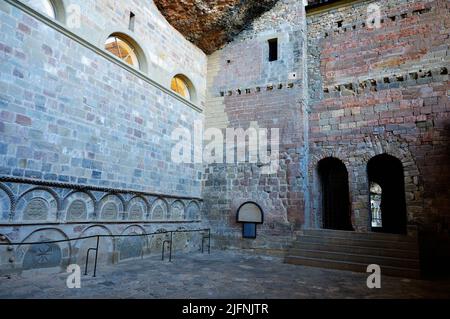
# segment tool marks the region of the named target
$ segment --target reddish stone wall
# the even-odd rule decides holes
[[[275,174],[262,174],[263,165],[249,163],[237,164],[233,163],[210,165],[206,170],[203,196],[206,200],[204,210],[205,217],[216,231],[215,242],[216,246],[261,249],[280,249],[285,247],[291,242],[294,225],[298,227],[303,223],[304,215],[303,180],[301,170],[302,161],[305,161],[305,145],[307,126],[304,109],[302,79],[303,61],[300,57],[304,48],[305,27],[304,8],[299,1],[290,0],[283,3],[279,2],[272,11],[257,20],[231,43],[208,58],[208,99],[205,111],[206,124],[207,128],[241,128],[246,130],[250,127],[271,129],[278,128],[280,137],[280,170]],[[258,236],[256,240],[242,240],[242,226],[236,223],[236,214],[239,207],[247,201],[254,201],[262,207],[264,214],[264,223],[258,226]],[[278,38],[279,57],[277,61],[269,62],[269,52],[268,39]]]
[[[368,231],[369,223],[367,164],[370,158],[378,154],[387,153],[399,158],[404,165],[408,221],[408,225],[418,225],[420,229],[447,230],[450,220],[450,173],[449,164],[450,122],[449,83],[448,70],[450,58],[449,53],[450,3],[444,0],[428,1],[397,1],[369,1],[313,16],[308,17],[310,101],[310,143],[311,159],[310,166],[312,206],[312,220],[320,224],[320,206],[317,199],[317,179],[315,175],[317,162],[323,157],[332,156],[339,158],[345,163],[349,173],[354,228]],[[369,30],[366,24],[368,3],[375,3],[380,6],[382,14],[381,28]]]

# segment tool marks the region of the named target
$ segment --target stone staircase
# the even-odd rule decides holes
[[[285,263],[309,266],[363,272],[367,272],[367,266],[371,264],[376,264],[380,266],[382,275],[395,276],[409,278],[420,278],[420,273],[419,250],[417,238],[400,235],[376,233],[359,233],[346,231],[324,230],[314,230],[304,230],[302,235],[298,236],[296,240],[288,251],[285,259]]]

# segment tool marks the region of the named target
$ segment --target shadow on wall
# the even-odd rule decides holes
[[[443,146],[442,158],[439,163],[429,163],[436,167],[441,167],[441,173],[433,174],[432,182],[435,193],[433,194],[437,200],[442,200],[441,209],[443,210],[440,215],[436,216],[430,221],[430,225],[435,225],[435,227],[431,227],[419,233],[419,240],[421,256],[421,263],[423,272],[425,276],[431,279],[441,277],[450,278],[450,209],[450,187],[449,183],[450,179],[450,123],[443,126],[443,136],[446,143]]]

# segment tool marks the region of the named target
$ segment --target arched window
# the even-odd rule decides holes
[[[192,86],[187,78],[181,75],[177,75],[172,79],[171,84],[171,89],[186,99],[190,101],[192,100],[191,88]]]
[[[260,206],[253,202],[247,202],[240,206],[237,213],[237,222],[242,224],[243,230],[242,229],[243,238],[249,238],[253,239],[256,238],[256,224],[263,224],[263,212]]]
[[[106,40],[105,45],[105,49],[114,55],[128,64],[135,67],[139,69],[140,65],[138,57],[136,52],[137,50],[130,42],[130,41],[119,35],[113,34]]]
[[[53,3],[49,0],[28,0],[27,3],[29,5],[33,8],[41,12],[54,19],[56,19],[56,11]]]

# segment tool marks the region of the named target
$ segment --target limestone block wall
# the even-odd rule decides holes
[[[20,1],[0,1],[0,240],[14,243],[75,238],[86,235],[152,232],[163,229],[201,228],[201,164],[177,164],[172,161],[171,152],[175,142],[171,138],[172,131],[180,127],[191,129],[196,121],[202,121],[206,65],[205,55],[186,40],[165,21],[151,1],[54,1],[68,10],[66,18],[56,22],[37,13]],[[10,270],[58,267],[85,258],[86,249],[93,246],[92,239],[45,246],[0,246],[0,268]],[[147,69],[137,70],[104,51],[103,44],[110,33],[125,33],[141,47],[147,65]],[[135,257],[144,244],[145,251],[158,244],[151,241],[142,244],[139,238],[105,240],[102,260],[109,261]],[[196,89],[197,100],[189,102],[168,89],[172,76],[182,73],[189,77]],[[72,4],[81,8],[81,27],[71,27],[69,16]],[[134,32],[128,31],[128,18],[131,10],[136,16]],[[41,266],[38,256],[42,249],[49,252]],[[176,243],[190,247],[188,234]],[[201,239],[192,246],[196,251]]]
[[[75,184],[54,183],[50,182],[30,183],[21,182],[13,178],[3,178],[0,188],[0,198],[2,206],[2,217],[0,221],[0,239],[2,243],[24,243],[20,245],[0,246],[0,272],[7,272],[51,268],[57,270],[69,264],[84,266],[87,249],[96,247],[96,238],[83,238],[98,235],[127,235],[146,234],[169,231],[202,229],[201,216],[202,200],[185,197],[171,197],[155,194],[95,187],[81,187]],[[99,255],[101,264],[156,255],[161,257],[162,241],[169,239],[168,234],[137,237],[102,237],[100,241]],[[202,232],[173,234],[173,252],[200,251],[202,241]],[[61,241],[64,242],[33,245],[27,243]]]
[[[310,210],[312,227],[320,225],[321,216],[318,189],[317,164],[323,158],[333,156],[343,161],[349,173],[350,194],[352,205],[352,221],[355,229],[361,231],[370,230],[369,191],[367,168],[368,161],[374,156],[385,153],[400,159],[404,170],[408,226],[417,227],[427,242],[420,251],[427,261],[437,256],[448,256],[450,212],[450,172],[449,165],[450,125],[449,77],[448,73],[450,58],[449,42],[450,27],[449,2],[444,0],[421,0],[413,1],[393,0],[389,1],[360,1],[331,11],[308,15],[308,63],[310,102],[310,145],[311,159],[309,167],[312,210]],[[370,4],[377,4],[381,11],[381,28],[368,29],[367,9]],[[445,264],[437,261],[436,266]]]
[[[293,226],[303,223],[304,199],[303,195],[304,183],[301,167],[306,160],[307,118],[304,100],[305,79],[303,54],[305,47],[305,24],[304,7],[301,1],[279,1],[273,9],[254,21],[251,25],[226,46],[208,57],[208,80],[207,101],[205,111],[205,128],[241,128],[246,130],[250,127],[257,128],[278,128],[280,133],[280,170],[275,174],[263,174],[263,165],[247,163],[210,164],[205,171],[203,192],[205,217],[216,231],[214,243],[220,247],[238,247],[257,250],[261,249],[276,252],[287,246],[291,242]],[[257,202],[264,212],[264,223],[258,227],[256,240],[242,240],[242,225],[236,223],[237,209],[247,201]],[[278,38],[278,60],[270,62],[268,40]]]
[[[194,122],[203,118],[201,113],[190,104],[155,85],[145,78],[133,73],[125,66],[113,63],[87,46],[64,34],[11,5],[2,3],[1,65],[0,124],[1,137],[0,168],[1,175],[102,186],[143,190],[153,192],[199,196],[201,165],[175,165],[171,159],[171,150],[176,143],[170,139],[172,132],[179,127],[192,128]]]
[[[167,22],[152,0],[117,1],[109,0],[52,0],[60,13],[57,18],[66,28],[102,49],[107,38],[113,33],[122,33],[138,44],[142,50],[143,56],[144,71],[148,76],[162,85],[169,88],[172,77],[178,74],[183,74],[192,81],[198,94],[198,105],[204,105],[206,81],[206,56],[201,50],[187,40]],[[134,27],[130,28],[130,13],[134,14]],[[80,25],[76,24],[75,17],[80,12]],[[21,0],[26,4],[32,3],[32,0]]]

